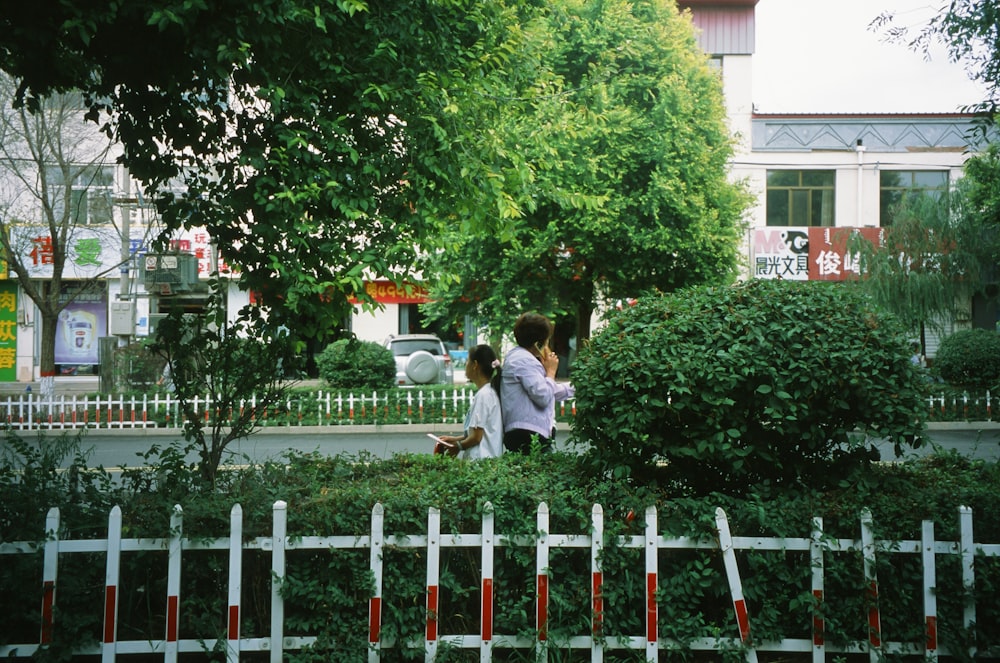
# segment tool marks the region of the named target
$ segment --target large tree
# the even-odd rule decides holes
[[[97,6],[80,0],[55,3],[5,3],[0,10],[0,67],[21,80],[21,100],[31,109],[54,90],[82,89],[91,105],[91,118],[102,120],[124,147],[123,162],[158,198],[167,229],[202,225],[217,241],[222,257],[241,270],[242,282],[285,310],[308,313],[320,326],[336,324],[348,310],[351,295],[364,299],[363,279],[380,276],[401,280],[413,265],[415,245],[448,218],[484,218],[483,210],[505,209],[496,219],[518,214],[516,197],[497,185],[520,156],[503,153],[479,106],[490,98],[491,81],[516,67],[518,19],[500,2],[425,0],[403,4],[390,0],[234,0],[169,2],[141,0]],[[172,197],[180,180],[187,193]]]
[[[536,76],[509,94],[498,121],[511,145],[532,167],[524,213],[505,234],[474,233],[458,225],[453,244],[430,258],[428,273],[443,274],[435,293],[437,315],[471,313],[505,330],[520,310],[532,308],[575,321],[578,339],[589,337],[591,314],[600,304],[656,289],[666,291],[697,283],[724,282],[736,274],[743,210],[748,200],[742,188],[727,179],[731,145],[725,119],[720,79],[696,44],[691,21],[666,0],[647,2],[563,0],[549,5],[546,15],[535,23],[529,53],[536,58]]]
[[[121,262],[128,256],[129,237],[115,205],[115,158],[110,141],[92,124],[84,123],[80,94],[53,94],[40,101],[34,113],[12,105],[15,89],[9,77],[0,75],[0,242],[9,271],[14,273],[21,290],[38,309],[40,332],[39,365],[43,395],[50,396],[54,388],[57,333],[76,323],[90,330],[77,340],[96,349],[98,329],[86,319],[87,313],[74,310],[72,303],[110,273],[117,276]],[[57,324],[61,316],[67,316],[62,325]]]
[[[910,333],[919,336],[922,354],[926,353],[928,329],[941,333],[946,331],[960,309],[967,308],[980,283],[980,234],[975,226],[967,221],[960,212],[962,194],[956,190],[947,195],[935,196],[923,193],[905,197],[892,210],[892,223],[881,230],[881,241],[875,245],[857,233],[848,242],[849,250],[858,257],[861,276],[857,282],[879,306],[893,313]]]

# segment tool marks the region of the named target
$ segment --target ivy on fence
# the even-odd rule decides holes
[[[403,389],[358,393],[339,391],[296,392],[278,407],[260,409],[252,399],[242,406],[254,410],[259,426],[293,426],[390,424],[447,424],[462,423],[474,393],[470,387],[430,391]],[[178,402],[168,394],[149,395],[87,396],[58,396],[48,401],[33,393],[0,399],[0,420],[10,427],[22,430],[40,429],[181,427],[184,423],[178,414]],[[994,405],[991,392],[974,393],[948,390],[928,397],[928,421],[992,421]],[[206,419],[232,416],[233,412],[222,412],[213,407],[209,398],[195,400],[196,411],[202,412]],[[557,404],[556,419],[561,422],[571,422],[575,414],[575,401],[569,400]]]
[[[970,544],[956,512],[959,504],[969,505],[975,515],[975,542],[1000,542],[1000,476],[996,465],[947,456],[873,467],[832,491],[769,492],[761,485],[744,497],[684,496],[666,487],[642,486],[593,478],[574,454],[511,455],[474,463],[427,455],[377,459],[294,454],[284,462],[226,470],[209,491],[179,452],[160,450],[159,462],[111,476],[100,470],[61,471],[57,441],[9,441],[0,467],[0,612],[0,654],[28,655],[45,632],[52,638],[42,660],[67,660],[74,650],[100,652],[107,642],[109,510],[121,508],[121,544],[115,598],[114,654],[164,646],[175,628],[178,652],[216,647],[215,659],[225,659],[228,647],[261,652],[273,643],[276,590],[283,606],[281,647],[288,661],[363,661],[369,650],[371,598],[379,598],[381,661],[424,660],[427,630],[430,507],[438,508],[437,661],[481,660],[483,597],[489,591],[494,605],[490,656],[496,661],[533,661],[536,642],[544,632],[550,662],[576,661],[593,642],[594,606],[601,612],[599,643],[605,661],[645,661],[650,630],[648,504],[656,504],[656,643],[660,661],[720,647],[719,659],[742,659],[749,647],[803,656],[814,646],[817,552],[822,552],[823,642],[828,653],[868,646],[871,608],[877,604],[880,650],[889,660],[905,651],[924,653],[931,615],[940,651],[966,661],[969,646],[994,657],[1000,646],[1000,549],[993,543]],[[728,513],[751,639],[743,643],[716,513],[717,505]],[[381,595],[375,589],[373,505],[383,504]],[[46,531],[60,539],[56,582],[44,582],[45,549],[54,549]],[[934,549],[936,613],[927,608],[926,549]],[[234,555],[241,567],[238,611],[234,613],[230,578]],[[548,588],[545,628],[536,624],[538,587]],[[599,541],[600,604],[592,597],[595,541]],[[286,529],[276,526],[274,501],[287,503]],[[43,628],[47,595],[52,597],[53,628]],[[50,505],[59,505],[60,525],[45,524]],[[867,504],[875,515],[863,529],[858,514]],[[603,504],[601,528],[596,527],[590,504]],[[482,571],[491,566],[482,543],[492,539],[492,577]],[[973,549],[974,584],[963,578]],[[965,614],[970,597],[977,607],[973,626]],[[240,528],[234,529],[232,503],[240,503]],[[180,572],[172,571],[171,550],[179,550]],[[493,535],[486,528],[487,501],[492,505]],[[548,505],[548,524],[540,520],[539,501]],[[178,523],[170,507],[176,503],[184,508]],[[934,534],[925,536],[923,521],[933,522]],[[542,546],[547,547],[547,562],[538,566]],[[864,545],[865,527],[875,543]]]
[[[338,391],[296,392],[279,406],[261,409],[253,398],[242,403],[241,410],[251,409],[259,426],[350,425],[379,424],[454,424],[463,422],[474,393],[471,387],[442,390],[395,389],[362,393]],[[166,392],[151,395],[131,396],[59,396],[48,400],[32,393],[0,401],[0,418],[10,427],[23,430],[40,429],[182,427],[178,401]],[[196,398],[193,403],[195,412],[201,412],[206,421],[231,418],[235,412],[218,410],[208,398]],[[571,421],[575,412],[573,400],[557,404],[557,421]]]
[[[387,532],[383,504],[373,507],[366,535],[306,535],[288,531],[288,504],[274,503],[270,536],[245,537],[241,505],[231,507],[228,531],[210,539],[183,536],[183,509],[176,505],[163,538],[125,538],[120,507],[111,509],[104,538],[63,540],[59,509],[49,509],[44,540],[0,543],[22,599],[35,594],[38,618],[1,627],[0,656],[31,655],[57,643],[62,618],[89,614],[94,644],[75,643],[74,655],[163,653],[169,663],[185,652],[217,651],[236,662],[241,652],[271,652],[271,659],[369,661],[429,658],[448,662],[467,649],[479,652],[481,660],[556,660],[558,651],[587,650],[600,661],[606,651],[639,650],[652,662],[664,651],[719,651],[755,660],[757,651],[808,654],[823,660],[824,652],[869,652],[875,661],[890,655],[966,657],[995,643],[977,640],[984,629],[999,627],[995,596],[981,590],[999,581],[1000,544],[975,543],[971,508],[960,508],[958,541],[936,541],[933,521],[924,521],[920,540],[877,540],[871,512],[861,512],[857,537],[841,538],[825,532],[819,517],[806,537],[733,536],[724,510],[716,509],[712,535],[680,536],[661,534],[656,507],[647,507],[641,523],[607,530],[604,509],[595,504],[585,531],[555,533],[547,504],[538,505],[534,534],[496,533],[495,508],[485,502],[477,533],[443,532],[441,513],[432,507],[421,532]],[[894,596],[908,578],[922,578],[913,594]],[[96,590],[103,570],[103,599]]]

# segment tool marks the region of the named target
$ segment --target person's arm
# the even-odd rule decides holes
[[[483,438],[484,432],[482,428],[476,427],[471,427],[464,436],[438,436],[443,440],[451,443],[455,446],[445,448],[445,452],[450,455],[455,456],[462,451],[470,449],[480,444]]]
[[[465,436],[438,436],[443,440],[455,444],[458,450],[465,450],[475,446],[481,442],[483,435],[483,429],[478,427],[471,427]]]

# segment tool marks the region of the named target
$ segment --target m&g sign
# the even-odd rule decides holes
[[[848,241],[854,234],[859,234],[867,240],[877,244],[881,242],[882,228],[820,227],[768,227],[752,229],[750,241],[752,273],[755,278],[798,280],[822,280],[837,281],[859,276],[859,258],[847,250]]]

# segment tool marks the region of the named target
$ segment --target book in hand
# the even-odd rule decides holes
[[[454,449],[455,445],[450,442],[446,442],[436,435],[432,433],[428,433],[426,436],[434,440],[434,453],[439,454],[444,452],[444,447],[448,447],[450,449]]]

